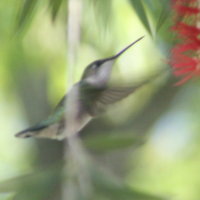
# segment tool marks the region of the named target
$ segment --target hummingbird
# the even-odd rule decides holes
[[[119,57],[128,49],[143,38],[144,36],[138,39],[130,44],[118,53],[113,56],[95,61],[88,65],[83,73],[81,80],[73,85],[69,91],[61,100],[56,107],[53,113],[46,119],[31,127],[19,132],[14,136],[24,138],[32,137],[41,138],[45,138],[61,140],[70,136],[71,135],[78,134],[92,119],[100,114],[106,110],[107,106],[121,100],[129,95],[148,82],[149,81],[144,81],[135,85],[126,87],[116,86],[109,86],[108,84],[112,70],[113,65],[116,59]]]

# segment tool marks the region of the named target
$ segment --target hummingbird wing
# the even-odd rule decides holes
[[[82,82],[82,87],[84,92],[82,92],[81,96],[83,99],[84,105],[90,115],[94,117],[95,116],[102,113],[109,105],[117,102],[125,98],[129,95],[148,83],[152,82],[161,76],[168,72],[168,69],[161,69],[160,71],[153,74],[148,78],[147,79],[134,84],[130,86],[124,86],[126,87],[118,86],[111,86],[97,87],[88,83],[86,83]]]
[[[84,100],[84,103],[86,108],[90,114],[90,115],[95,116],[103,112],[109,105],[117,102],[123,99],[129,95],[134,92],[139,88],[143,86],[143,85],[147,83],[147,81],[145,81],[143,82],[133,86],[121,87],[114,87],[96,88],[91,86],[85,87],[84,92],[82,96]]]
[[[159,72],[154,73],[147,78],[147,79],[135,84],[131,86],[122,87],[120,86],[114,86],[108,87],[110,86],[99,87],[95,86],[84,81],[81,81],[80,84],[82,89],[80,90],[82,91],[81,98],[88,113],[93,117],[103,112],[109,105],[117,102],[123,99],[143,86],[151,82],[152,82],[158,78],[162,75],[167,75],[164,73],[168,72],[168,68],[164,68],[164,69],[159,70]]]
[[[99,104],[107,105],[112,104],[116,102],[121,100],[129,95],[135,91],[139,86],[135,86],[133,87],[117,87],[109,88],[102,92],[98,99],[97,99],[96,103]]]
[[[103,91],[99,97],[100,98],[96,99],[93,109],[93,112],[98,114],[105,110],[108,105],[113,104],[125,98],[131,94],[131,93],[135,92],[138,88],[142,86],[144,84],[136,86],[128,87],[117,87],[109,88]]]

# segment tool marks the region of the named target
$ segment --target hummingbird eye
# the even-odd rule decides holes
[[[96,63],[95,63],[91,66],[92,69],[96,69],[100,66]]]
[[[96,69],[101,66],[102,62],[101,61],[97,61],[93,64],[92,68],[95,69]]]

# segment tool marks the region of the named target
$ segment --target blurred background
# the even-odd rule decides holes
[[[85,67],[92,61],[113,55],[135,40],[144,35],[146,37],[125,53],[115,64],[112,75],[112,82],[127,84],[147,78],[153,73],[166,68],[170,68],[167,64],[170,48],[173,44],[174,37],[169,28],[173,21],[172,13],[170,7],[170,0],[148,0],[109,0],[26,0],[22,1],[0,0],[0,7],[0,136],[0,200],[94,200],[110,200],[114,199],[137,200],[158,200],[162,199],[183,200],[200,200],[200,158],[199,121],[200,105],[199,80],[193,80],[179,87],[174,86],[177,80],[169,73],[161,73],[159,77],[122,101],[110,107],[109,111],[92,121],[80,134],[81,145],[77,154],[69,156],[67,143],[63,141],[54,141],[46,139],[21,139],[13,137],[15,133],[47,117],[65,93],[67,88],[73,83],[79,80]]]

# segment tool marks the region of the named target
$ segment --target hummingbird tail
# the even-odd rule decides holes
[[[40,131],[48,126],[43,126],[45,125],[42,126],[32,127],[19,132],[16,134],[14,135],[17,137],[24,138],[28,138],[34,136],[39,132],[37,131]]]
[[[17,137],[24,138],[28,138],[33,136],[33,133],[29,131],[25,132],[26,131],[20,132],[14,135]]]

